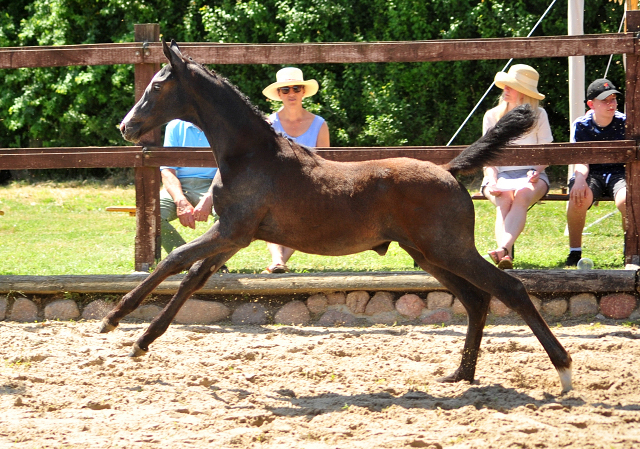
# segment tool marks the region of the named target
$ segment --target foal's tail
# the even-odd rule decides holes
[[[523,134],[530,130],[535,124],[537,117],[537,113],[527,104],[515,108],[500,119],[496,125],[492,128],[483,136],[467,148],[455,158],[447,164],[443,165],[444,168],[454,175],[471,173],[483,166],[487,165],[499,155],[504,147]]]

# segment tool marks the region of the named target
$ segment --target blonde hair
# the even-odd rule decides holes
[[[533,110],[533,111],[537,111],[539,106],[540,100],[536,99],[525,94],[519,92],[523,97],[523,101],[519,104],[529,104]],[[497,108],[498,108],[498,112],[497,116],[498,120],[504,116],[507,113],[508,103],[504,100],[501,94],[499,101]]]

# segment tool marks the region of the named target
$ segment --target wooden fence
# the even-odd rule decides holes
[[[574,144],[560,143],[510,148],[496,163],[500,165],[593,163],[622,162],[627,164],[627,198],[626,263],[640,264],[640,157],[637,150],[640,137],[640,118],[634,111],[640,104],[638,55],[639,51],[640,11],[627,11],[627,32],[615,34],[494,39],[391,42],[285,44],[249,44],[181,43],[181,49],[199,62],[207,64],[275,64],[397,62],[414,62],[463,60],[525,58],[626,54],[626,102],[627,124],[625,141]],[[161,186],[159,166],[216,166],[210,150],[161,147],[160,129],[145,135],[139,146],[0,149],[0,169],[88,168],[95,167],[135,167],[136,209],[135,270],[146,271],[159,256],[160,221],[159,192]],[[0,69],[81,65],[135,64],[135,101],[139,99],[153,76],[165,60],[159,40],[159,24],[135,25],[135,43],[6,48],[0,48]],[[448,162],[461,151],[463,147],[326,148],[318,150],[324,157],[335,160],[350,161],[405,156],[440,163]]]

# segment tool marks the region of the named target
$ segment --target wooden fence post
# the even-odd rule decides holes
[[[155,261],[160,259],[160,204],[159,194],[161,183],[159,167],[135,167],[136,208],[135,271],[148,271]],[[135,67],[135,102],[140,99],[155,73],[160,70],[160,63],[137,63]],[[159,42],[159,24],[134,24],[135,41],[141,43],[140,50],[141,61],[150,53],[145,43]],[[162,146],[160,128],[144,135],[140,143],[143,146]]]
[[[627,218],[625,240],[625,264],[631,264],[640,265],[640,232],[639,228],[640,220],[640,164],[637,160],[638,149],[636,145],[636,161],[626,164],[626,171],[627,191],[626,212]],[[627,118],[626,123],[626,139],[638,141],[640,137],[640,94],[639,90],[640,61],[637,54],[638,44],[636,39],[636,52],[626,54],[626,67],[625,110]],[[626,11],[626,21],[627,31],[636,33],[640,31],[640,11],[630,11]]]

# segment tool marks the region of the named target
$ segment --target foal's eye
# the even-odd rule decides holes
[[[161,89],[161,85],[159,84],[154,84],[153,86],[153,90],[156,91],[160,91]]]

